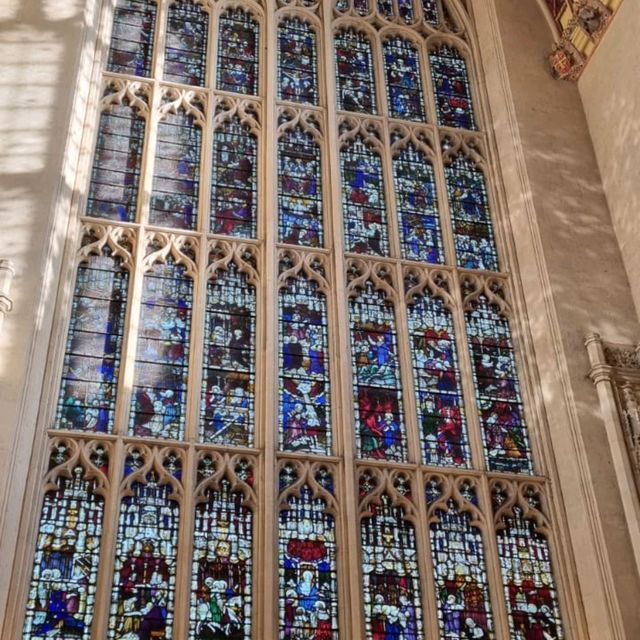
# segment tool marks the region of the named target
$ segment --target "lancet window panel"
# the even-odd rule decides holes
[[[316,30],[307,22],[297,17],[287,17],[282,20],[278,27],[278,98],[281,100],[318,105],[319,101],[318,62],[318,40]]]
[[[441,10],[438,0],[422,0],[422,14],[425,21],[430,25],[434,27],[440,26],[441,20]]]
[[[393,36],[383,42],[383,54],[387,94],[388,112],[390,117],[421,122],[425,121],[425,111],[419,54],[419,50],[411,41],[398,36]]]
[[[342,110],[374,114],[376,113],[376,98],[375,67],[371,42],[367,35],[349,28],[337,32],[334,37],[335,45],[336,69],[336,85],[338,108]]]

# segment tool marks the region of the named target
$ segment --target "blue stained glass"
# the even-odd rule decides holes
[[[282,21],[278,30],[279,56],[278,64],[279,76],[278,95],[279,99],[302,103],[318,105],[317,52],[317,38],[315,30],[307,23],[297,18],[289,18]]]
[[[145,120],[137,114],[133,108],[126,104],[112,106],[101,114],[100,119],[87,206],[87,215],[97,217],[130,222],[135,221],[145,132]]]
[[[184,433],[186,392],[188,372],[190,325],[192,312],[193,282],[185,273],[185,268],[169,259],[165,264],[157,264],[144,276],[135,369],[129,430],[130,435],[146,437],[181,439]]]
[[[401,240],[402,258],[432,263],[444,263],[444,258],[437,201],[434,170],[426,155],[410,144],[392,159],[394,177],[397,209]]]
[[[164,73],[164,80],[204,87],[206,75],[207,43],[208,37],[209,15],[199,4],[185,0],[180,0],[168,6],[165,52]]]
[[[397,0],[399,17],[406,23],[410,24],[414,21],[414,17],[413,0]]]
[[[257,140],[246,125],[242,124],[235,118],[217,129],[214,134],[211,197],[211,232],[238,237],[255,237],[256,233],[257,175]]]
[[[340,152],[342,187],[342,200],[346,251],[363,254],[388,255],[389,245],[386,217],[382,163],[380,156],[364,143],[360,137]]]
[[[249,95],[257,95],[258,89],[259,37],[259,26],[250,14],[240,9],[231,9],[222,14],[219,19],[219,35],[217,69],[217,89]]]
[[[157,7],[156,3],[151,0],[119,0],[115,9],[107,65],[107,69],[112,72],[147,77],[151,76],[151,67]]]
[[[339,110],[369,113],[376,114],[375,85],[375,78],[371,43],[366,36],[351,29],[337,32],[335,39],[336,67],[336,79]]]
[[[311,134],[304,132],[299,126],[293,130],[286,132],[278,142],[279,162],[279,241],[287,243],[313,247],[322,246],[323,242],[322,213],[322,182],[320,148]]]
[[[393,306],[387,302],[382,293],[374,289],[370,281],[365,288],[349,301],[356,435],[359,457],[402,461],[406,459],[407,448],[403,414],[399,363],[397,353],[397,339]]]
[[[464,59],[455,48],[444,45],[430,53],[429,57],[439,125],[468,129],[476,129],[475,124],[470,87],[466,63]]]
[[[473,162],[460,154],[451,164],[445,167],[445,175],[456,250],[457,263],[460,267],[474,269],[499,270],[498,260],[490,214],[488,197],[484,174]]]
[[[207,283],[207,301],[205,315],[204,351],[200,430],[200,440],[223,445],[253,446],[254,432],[255,337],[256,327],[256,289],[249,284],[245,275],[240,272],[234,263],[230,263],[227,271],[218,271],[214,280]]]
[[[128,285],[128,272],[122,267],[119,259],[112,256],[110,250],[105,248],[101,255],[91,255],[78,266],[70,322],[67,339],[60,392],[56,417],[56,428],[98,432],[112,432],[125,319]]]
[[[331,452],[330,403],[327,303],[317,284],[303,277],[288,282],[288,287],[280,291],[279,302],[280,334],[279,367],[280,375],[279,393],[280,427],[279,433],[280,447],[285,450],[327,455]]]
[[[532,469],[531,456],[510,330],[508,322],[484,296],[480,296],[475,308],[466,313],[467,332],[473,368],[473,374],[483,436],[484,448],[490,470],[515,473],[530,473]]]
[[[394,17],[395,13],[393,0],[377,0],[377,9],[379,14],[383,17],[390,20]]]
[[[440,10],[438,4],[438,0],[422,0],[422,6],[423,14],[425,21],[435,27],[438,27],[440,24]]]
[[[420,66],[417,49],[411,42],[400,37],[392,37],[383,44],[389,115],[394,118],[418,121],[425,121],[425,116],[423,97],[422,82],[420,74]]]

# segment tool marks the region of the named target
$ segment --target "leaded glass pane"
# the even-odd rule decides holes
[[[168,11],[165,48],[164,79],[170,81],[192,85],[201,86],[205,85],[209,15],[200,4],[186,0],[179,0],[168,6]]]
[[[422,6],[423,14],[425,21],[435,27],[438,27],[440,24],[440,12],[438,4],[438,0],[422,0]]]
[[[186,392],[188,373],[189,343],[192,308],[193,282],[185,273],[186,269],[169,259],[167,263],[158,263],[144,276],[136,358],[129,429],[130,435],[146,437],[181,439],[184,433]]]
[[[157,6],[152,0],[119,0],[114,11],[113,26],[107,64],[107,69],[112,72],[147,77],[151,76],[151,67]]]
[[[410,24],[414,21],[414,17],[413,0],[397,0],[399,16],[405,23]]]
[[[459,154],[450,165],[445,166],[445,173],[458,267],[474,269],[499,270],[498,259],[491,219],[488,196],[484,174],[473,162]]]
[[[420,66],[417,49],[411,42],[400,37],[393,37],[383,43],[385,75],[387,88],[388,108],[390,117],[416,121],[425,121],[425,115]]]
[[[257,139],[247,126],[243,124],[235,117],[214,132],[211,196],[211,213],[210,228],[213,233],[239,237],[256,237],[257,178]]]
[[[248,283],[246,275],[240,272],[234,263],[230,263],[226,271],[218,271],[214,279],[208,282],[205,318],[202,391],[200,423],[200,437],[202,441],[223,445],[252,446],[254,437],[255,336],[256,332],[256,289]]]
[[[257,23],[250,14],[240,9],[230,9],[221,15],[219,19],[219,33],[217,67],[217,89],[249,95],[258,95],[259,32],[259,28]]]
[[[375,151],[365,144],[360,137],[340,151],[342,187],[342,200],[346,251],[364,254],[389,255],[389,246],[385,207],[384,184],[381,158]]]
[[[112,432],[113,425],[128,289],[128,273],[122,266],[120,260],[112,255],[109,249],[104,249],[101,255],[91,255],[78,266],[63,367],[61,386],[56,417],[56,428],[85,431]]]
[[[287,243],[313,247],[322,246],[323,242],[322,207],[322,182],[320,148],[311,134],[303,131],[299,126],[283,135],[278,144],[279,160],[279,180],[278,184],[279,210],[279,241]]]
[[[121,221],[135,222],[145,131],[145,120],[137,114],[133,108],[126,104],[115,104],[101,114],[100,119],[87,205],[87,215]]]
[[[377,9],[379,14],[383,17],[389,20],[393,19],[395,13],[393,0],[377,0]]]
[[[336,78],[338,106],[341,110],[376,114],[376,108],[374,64],[371,43],[366,36],[351,29],[337,32],[335,39],[336,65]]]
[[[531,454],[524,415],[509,323],[484,296],[480,296],[474,308],[466,313],[467,333],[472,362],[477,404],[479,410],[485,453],[490,470],[515,473],[528,473],[532,471]]]
[[[372,282],[367,282],[366,288],[360,291],[349,303],[350,316],[353,387],[356,428],[356,438],[359,457],[402,461],[406,459],[406,435],[404,426],[399,363],[397,353],[397,338],[393,306],[387,302],[383,294],[373,288]]]
[[[279,99],[302,103],[318,105],[317,50],[317,38],[315,30],[307,23],[297,18],[287,18],[279,24],[278,35],[279,50],[278,71],[279,75],[278,94]]]

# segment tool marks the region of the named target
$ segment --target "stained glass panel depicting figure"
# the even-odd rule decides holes
[[[280,380],[279,389],[279,435],[280,447],[285,450],[327,455],[331,453],[329,363],[327,305],[326,298],[316,283],[303,276],[290,281],[285,289],[281,290],[279,298],[280,338],[279,361]]]
[[[317,53],[317,40],[316,31],[307,23],[297,18],[287,18],[280,23],[278,30],[279,59],[278,64],[278,99],[318,105]]]
[[[181,439],[184,432],[186,394],[192,309],[193,281],[185,274],[186,268],[170,259],[165,263],[157,263],[144,275],[132,396],[129,430],[130,435],[145,437]]]
[[[279,242],[313,247],[322,246],[323,242],[322,205],[322,182],[320,148],[311,134],[303,131],[299,126],[282,136],[278,143],[279,161],[279,180],[278,184],[279,210]]]
[[[112,432],[113,425],[128,289],[128,273],[109,248],[105,248],[100,255],[91,255],[78,266],[64,360],[61,385],[56,416],[56,427],[83,431]]]
[[[531,472],[532,466],[530,450],[510,329],[507,319],[501,316],[497,308],[490,304],[485,296],[480,296],[476,306],[466,314],[467,333],[473,368],[473,374],[482,429],[484,448],[490,470],[516,473]]]
[[[257,178],[257,139],[248,126],[241,123],[238,119],[234,118],[220,126],[214,133],[211,196],[211,208],[210,231],[215,233],[238,237],[256,237]]]
[[[407,307],[415,391],[424,464],[440,466],[468,466],[470,458],[469,444],[461,390],[459,366],[456,351],[452,316],[442,300],[425,291],[422,295],[416,297]]]
[[[248,95],[258,95],[259,33],[259,28],[257,23],[251,15],[241,9],[231,9],[220,15],[219,22],[217,70],[217,89]]]
[[[411,144],[392,159],[395,188],[396,205],[400,230],[402,258],[432,263],[443,263],[444,259],[435,182],[434,170],[424,153]]]
[[[358,138],[340,152],[342,187],[342,200],[346,251],[363,254],[388,255],[389,246],[385,207],[384,184],[381,157],[361,139]]]
[[[383,294],[373,288],[372,282],[367,282],[366,288],[360,291],[349,303],[356,435],[359,457],[403,461],[406,457],[406,438],[403,415],[399,362],[397,352],[397,338],[393,306],[387,302]]]
[[[450,210],[452,221],[457,262],[458,267],[474,269],[498,270],[498,260],[491,219],[487,189],[484,174],[473,162],[459,154],[450,165],[445,166],[445,173]]]
[[[438,4],[438,0],[422,0],[422,7],[424,19],[426,22],[435,27],[439,26],[440,22],[440,10]]]
[[[209,16],[200,4],[187,0],[178,0],[168,6],[168,11],[165,46],[164,79],[168,81],[198,86],[205,86]]]
[[[336,78],[338,105],[341,110],[376,114],[375,79],[373,57],[371,43],[366,36],[351,29],[338,32],[335,37],[336,69]]]
[[[400,37],[393,37],[384,42],[383,46],[385,74],[387,89],[388,108],[390,117],[416,121],[425,121],[425,115],[418,49],[409,41]]]
[[[220,270],[207,285],[207,298],[205,316],[202,394],[200,420],[200,440],[223,445],[252,446],[254,437],[255,337],[256,333],[256,289],[249,284],[246,275],[241,272],[232,261],[226,271]]]
[[[456,49],[443,44],[437,50],[430,52],[429,57],[439,125],[467,129],[475,129],[475,121],[471,98],[471,93],[466,62]]]
[[[145,120],[127,103],[113,105],[101,113],[86,211],[88,216],[131,222],[135,221],[145,132]]]
[[[152,0],[118,0],[114,13],[112,32],[107,64],[107,69],[112,72],[147,77],[151,75],[152,52],[157,10],[157,4]]]

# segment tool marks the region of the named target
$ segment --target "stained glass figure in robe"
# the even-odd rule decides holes
[[[127,103],[111,105],[108,110],[101,113],[86,210],[86,215],[96,217],[129,222],[135,221],[145,132],[145,120]]]
[[[279,212],[279,242],[313,247],[322,246],[323,242],[322,213],[322,186],[320,148],[311,134],[303,131],[299,126],[283,135],[278,144],[279,160],[279,180],[278,184]]]
[[[195,509],[193,562],[192,570],[190,621],[190,640],[211,640],[215,638],[231,640],[250,640],[252,620],[252,559],[253,515],[241,492],[232,491],[230,482],[226,477],[221,479],[219,488],[208,488],[205,492],[205,501],[198,503]],[[199,471],[204,471],[201,464]]]
[[[168,6],[164,68],[164,80],[198,86],[205,86],[209,15],[200,4],[186,0],[178,0]]]
[[[432,263],[444,263],[444,258],[433,167],[423,152],[410,144],[392,159],[396,198],[396,204],[400,230],[402,258]]]
[[[359,457],[403,461],[406,457],[406,435],[404,426],[399,364],[397,353],[397,339],[393,307],[386,300],[382,293],[374,289],[370,281],[349,303],[356,435]]]
[[[259,33],[259,28],[257,23],[250,14],[240,9],[230,9],[221,15],[219,19],[219,31],[217,69],[217,89],[248,95],[257,95],[258,91]]]
[[[346,251],[363,254],[388,255],[389,246],[385,207],[384,184],[381,158],[360,137],[340,151],[342,187],[342,200]]]
[[[416,297],[407,307],[414,377],[414,383],[422,448],[423,462],[428,465],[445,466],[469,466],[470,454],[461,390],[459,369],[456,351],[452,317],[442,300],[425,291],[422,295]]]
[[[485,296],[481,296],[474,308],[466,313],[467,334],[472,362],[477,404],[479,410],[485,453],[490,470],[516,473],[532,471],[530,450],[510,330],[507,319],[501,316],[498,309],[490,304]]]
[[[297,18],[287,18],[280,23],[278,30],[279,57],[278,64],[278,99],[318,105],[317,52],[317,38],[315,30],[307,23]]]
[[[426,22],[435,27],[440,26],[440,12],[438,4],[438,0],[422,0],[422,7],[424,19]]]
[[[443,44],[442,46],[429,54],[429,58],[437,111],[438,125],[467,129],[475,129],[475,122],[471,98],[471,94],[466,62],[456,49]]]
[[[78,266],[64,360],[61,385],[56,417],[56,428],[101,432],[112,432],[125,319],[128,286],[128,273],[123,267],[120,260],[113,256],[110,249],[105,248],[100,255],[90,255]]]
[[[116,73],[147,77],[151,76],[151,67],[157,6],[153,0],[118,0],[114,13],[112,32],[107,64],[107,70]]]
[[[89,640],[94,609],[96,584],[104,515],[104,498],[96,493],[96,485],[94,479],[87,479],[83,467],[75,466],[70,477],[58,476],[54,481],[56,488],[45,493],[39,524],[32,576],[29,589],[26,614],[22,637],[25,640],[47,640],[51,638]],[[65,445],[59,445],[53,453],[51,467],[64,462],[69,458]],[[104,457],[102,462],[96,461],[100,467],[107,462]]]
[[[280,341],[279,358],[279,418],[280,426],[279,435],[280,447],[285,450],[327,455],[331,450],[330,413],[330,397],[327,308],[326,299],[315,282],[301,276],[291,281],[279,294]]]
[[[202,393],[200,421],[200,437],[202,441],[223,445],[252,446],[254,437],[255,338],[256,330],[256,289],[248,283],[247,278],[232,261],[226,271],[220,270],[207,285],[207,298],[205,316]]]
[[[394,37],[384,42],[383,47],[385,72],[387,91],[389,115],[394,118],[417,121],[425,121],[425,116],[421,76],[417,48],[410,42],[400,37]]]
[[[242,124],[239,119],[235,118],[220,126],[214,133],[211,196],[210,232],[237,237],[256,237],[257,172],[257,139],[247,125]]]
[[[488,197],[484,173],[475,166],[473,162],[460,154],[450,165],[445,166],[445,175],[454,235],[457,263],[459,267],[474,269],[498,270],[498,260],[490,214]]]
[[[336,70],[336,77],[338,104],[341,110],[375,114],[376,110],[374,69],[371,43],[366,36],[351,29],[337,32],[335,36]]]
[[[294,640],[301,638],[312,640],[338,640],[338,611],[335,519],[327,510],[326,502],[322,498],[314,497],[309,485],[304,485],[298,493],[288,496],[286,508],[280,511],[279,524],[279,639],[284,640]],[[287,487],[281,476],[281,488]]]
[[[193,282],[185,273],[185,267],[170,259],[165,263],[157,263],[144,275],[135,368],[129,428],[129,435],[145,437],[181,439],[184,432],[186,392],[188,372],[190,325],[192,312]]]
[[[462,638],[494,639],[493,624],[482,534],[479,529],[471,524],[471,513],[460,509],[453,499],[448,499],[446,509],[436,509],[435,514],[437,519],[430,524],[430,541],[437,601],[440,636],[441,640],[458,640]],[[431,480],[426,486],[426,499],[429,506],[442,496],[437,482]],[[474,489],[468,484],[463,484],[461,491],[465,499],[477,506],[478,502]]]

